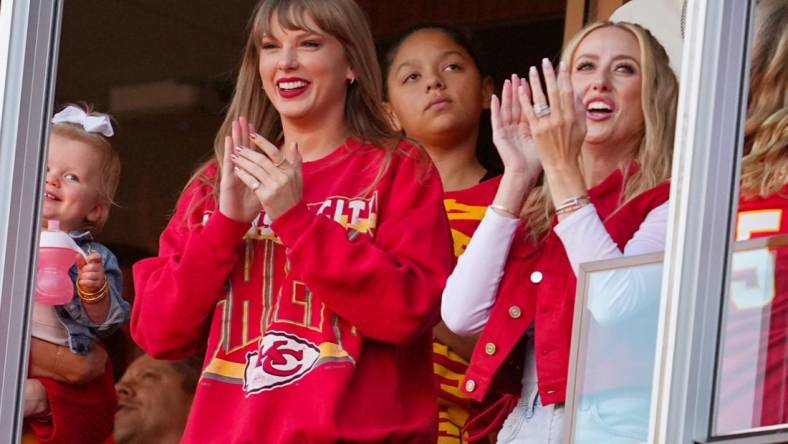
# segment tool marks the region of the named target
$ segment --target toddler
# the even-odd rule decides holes
[[[119,157],[108,140],[114,133],[108,116],[91,112],[74,105],[70,105],[54,116],[50,139],[42,218],[45,226],[51,221],[58,221],[61,230],[66,231],[87,256],[77,255],[77,264],[68,272],[74,283],[74,298],[67,304],[56,307],[35,303],[33,318],[33,337],[60,345],[67,345],[74,354],[85,355],[91,350],[98,336],[111,333],[129,318],[129,304],[121,298],[122,277],[117,260],[110,250],[93,239],[94,233],[101,229],[107,219],[121,171]]]
[[[52,118],[42,216],[44,227],[57,220],[60,229],[66,232],[84,252],[85,256],[77,255],[77,263],[68,271],[74,285],[74,296],[69,303],[57,306],[34,303],[29,377],[25,389],[25,425],[36,437],[69,442],[101,442],[111,431],[116,402],[111,370],[104,347],[95,347],[98,337],[108,335],[129,319],[130,306],[121,296],[122,278],[117,259],[109,249],[93,240],[93,236],[106,222],[119,179],[121,161],[107,138],[114,134],[109,116],[70,104]]]

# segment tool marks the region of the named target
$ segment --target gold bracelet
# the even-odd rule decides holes
[[[587,200],[576,203],[573,203],[569,205],[564,205],[554,212],[556,216],[573,212],[578,210],[585,206],[590,204],[590,200]]]
[[[578,204],[566,207],[562,207],[562,209],[558,211],[555,212],[555,215],[560,215],[570,213],[575,211],[587,205],[589,203],[584,203],[582,204]]]
[[[501,205],[492,204],[494,205],[489,205],[489,209],[490,208],[504,214],[509,216],[518,220],[519,216],[509,209]]]
[[[567,199],[555,208],[554,213],[558,215],[574,211],[591,202],[588,195],[580,195]]]
[[[77,283],[77,292],[79,296],[80,300],[87,304],[95,304],[100,302],[107,296],[108,292],[108,278],[105,273],[105,278],[104,283],[98,291],[94,292],[90,292],[84,291]]]

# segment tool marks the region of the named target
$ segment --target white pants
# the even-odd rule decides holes
[[[522,395],[516,407],[507,418],[499,432],[497,440],[498,444],[563,444],[564,410],[563,404],[559,405],[542,406],[536,383],[530,383],[528,388],[524,387]]]
[[[546,406],[542,405],[538,390],[532,329],[528,330],[526,338],[526,350],[525,369],[522,382],[523,386],[518,404],[505,421],[497,437],[497,444],[562,444],[564,433],[564,404]]]

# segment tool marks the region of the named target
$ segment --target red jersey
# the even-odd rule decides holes
[[[722,432],[788,423],[788,323],[788,248],[784,247],[775,251],[757,250],[737,253],[733,258],[730,298],[726,305],[721,365],[720,396],[718,402],[717,431]],[[740,240],[788,233],[788,185],[781,192],[767,197],[758,197],[740,200],[735,239]]]
[[[141,261],[134,266],[137,295],[130,324],[135,341],[149,354],[158,358],[185,358],[199,349],[208,336],[206,361],[183,438],[184,443],[380,443],[435,443],[438,426],[431,363],[431,327],[438,322],[441,291],[452,265],[451,244],[439,177],[414,146],[403,143],[394,154],[382,179],[370,187],[385,156],[383,150],[350,139],[326,158],[303,164],[304,200],[271,223],[263,214],[255,224],[234,222],[218,211],[209,186],[199,181],[190,184],[179,202],[176,213],[161,237],[159,257]]]
[[[433,350],[434,369],[438,391],[439,421],[438,444],[461,443],[461,430],[474,410],[471,405],[471,400],[461,391],[462,383],[468,362],[437,339],[433,339]],[[465,250],[472,236],[482,219],[488,206],[492,203],[502,176],[496,176],[467,189],[444,193],[444,204],[451,228],[455,256],[461,255]]]

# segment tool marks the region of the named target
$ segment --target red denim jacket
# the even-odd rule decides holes
[[[539,377],[539,391],[543,405],[565,402],[565,398],[574,307],[576,280],[562,243],[555,233],[551,232],[544,241],[536,244],[529,241],[518,231],[506,264],[502,281],[488,322],[474,350],[470,366],[466,373],[463,391],[477,401],[484,400],[487,394],[502,391],[513,396],[503,398],[498,408],[511,409],[519,394],[523,360],[522,347],[517,347],[529,326],[534,322],[536,364]],[[637,196],[618,209],[624,178],[622,172],[618,169],[601,183],[589,191],[589,195],[609,234],[621,250],[632,237],[650,211],[667,201],[669,194],[669,182],[665,182]],[[506,417],[500,412],[490,412],[488,417]]]

